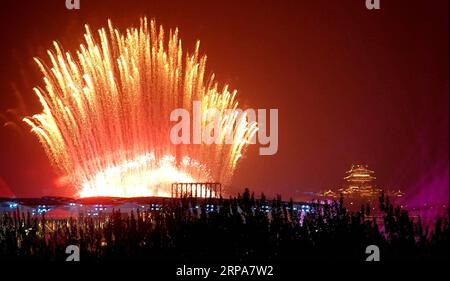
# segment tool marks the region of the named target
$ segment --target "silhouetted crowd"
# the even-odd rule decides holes
[[[293,202],[283,202],[280,197],[268,202],[263,194],[259,200],[246,189],[243,194],[229,200],[185,198],[175,199],[157,211],[137,210],[127,215],[117,210],[112,213],[95,216],[80,216],[75,219],[47,219],[45,215],[32,217],[19,211],[2,214],[0,220],[0,259],[37,260],[65,260],[68,255],[65,251],[68,245],[77,245],[80,250],[80,261],[93,260],[145,259],[163,261],[199,261],[274,262],[305,260],[328,260],[345,259],[363,261],[367,258],[366,246],[375,245],[380,249],[381,260],[425,260],[448,259],[448,247],[449,229],[448,218],[438,218],[433,226],[424,226],[419,218],[411,219],[406,211],[394,206],[382,195],[379,200],[378,216],[371,215],[371,208],[362,207],[359,212],[350,212],[343,207],[343,199],[327,204],[313,204],[309,212],[301,212],[295,208]]]

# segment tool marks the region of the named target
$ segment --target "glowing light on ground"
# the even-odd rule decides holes
[[[147,154],[137,158],[133,161],[128,161],[117,166],[111,167],[95,175],[93,179],[83,184],[83,188],[81,193],[81,197],[101,196],[107,194],[110,196],[124,197],[133,196],[156,196],[169,197],[170,195],[166,187],[174,182],[194,182],[198,181],[190,175],[188,171],[194,164],[188,159],[185,160],[190,164],[176,167],[175,158],[170,156],[163,157],[158,163],[153,154]]]

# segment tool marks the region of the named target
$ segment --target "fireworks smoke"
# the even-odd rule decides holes
[[[221,91],[213,76],[205,78],[206,56],[199,56],[199,41],[193,54],[183,54],[177,30],[169,32],[167,41],[163,28],[144,18],[138,28],[131,28],[122,33],[115,29],[109,20],[107,29],[98,29],[98,37],[94,36],[86,24],[85,42],[74,55],[65,51],[55,42],[53,51],[47,51],[52,64],[48,68],[41,60],[35,59],[44,76],[44,87],[33,89],[43,107],[43,112],[24,119],[39,138],[49,158],[62,175],[69,177],[72,184],[78,188],[80,196],[169,196],[171,182],[189,182],[220,181],[225,185],[229,183],[237,163],[249,141],[256,131],[256,122],[248,123],[245,115],[231,114],[226,109],[237,109],[236,91],[230,92],[225,85]],[[215,108],[221,117],[220,128],[220,140],[231,134],[233,144],[188,144],[173,145],[170,140],[170,129],[174,124],[169,119],[172,109],[181,108],[192,111],[193,100],[201,101],[203,117],[208,109]],[[202,129],[208,124],[208,117],[201,120]]]

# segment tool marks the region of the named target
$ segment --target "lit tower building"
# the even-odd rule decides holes
[[[351,169],[345,173],[347,175],[343,178],[346,182],[343,187],[337,190],[345,196],[352,197],[360,197],[369,199],[374,198],[376,199],[381,193],[382,191],[381,189],[376,187],[374,183],[376,178],[374,175],[374,171],[368,169],[368,165],[352,165]]]
[[[367,165],[358,164],[352,166],[350,170],[346,172],[346,176],[343,178],[344,182],[341,188],[334,191],[330,189],[320,194],[320,196],[330,199],[338,199],[342,193],[344,200],[344,204],[351,209],[357,209],[364,205],[368,204],[373,207],[377,207],[379,197],[384,190],[375,185],[375,181],[376,179],[374,171],[370,170]],[[394,200],[401,197],[405,194],[399,190],[397,191],[385,191],[385,194]]]

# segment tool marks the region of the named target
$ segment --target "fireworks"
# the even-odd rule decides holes
[[[171,182],[221,181],[224,185],[229,183],[238,161],[257,128],[256,122],[249,122],[244,114],[230,113],[229,109],[237,109],[236,91],[229,91],[226,85],[220,90],[212,75],[208,80],[205,76],[206,56],[199,56],[199,41],[193,54],[183,54],[177,30],[169,32],[168,40],[162,27],[157,27],[155,22],[142,18],[139,28],[131,28],[122,33],[108,21],[108,28],[98,29],[98,37],[94,36],[86,24],[85,43],[81,44],[75,56],[65,51],[55,42],[53,51],[47,51],[52,64],[48,68],[41,60],[35,59],[44,76],[44,87],[33,89],[43,107],[42,112],[24,120],[39,138],[50,160],[62,175],[68,176],[72,184],[79,188],[79,196],[169,196]],[[210,122],[207,111],[214,108],[220,115],[220,140],[232,135],[233,144],[172,144],[169,134],[173,123],[169,117],[173,109],[182,108],[192,111],[193,101],[201,101],[202,129]]]

